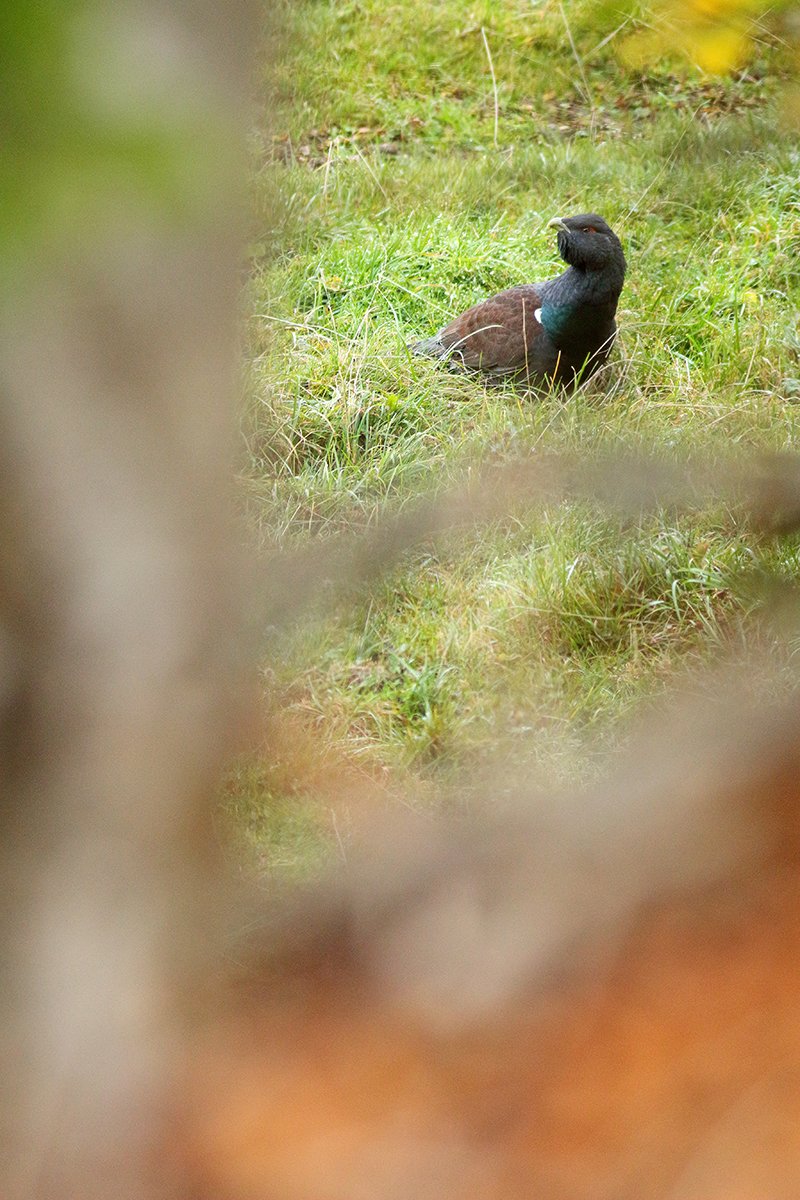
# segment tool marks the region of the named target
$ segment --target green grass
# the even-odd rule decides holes
[[[417,496],[456,487],[470,468],[554,453],[577,457],[645,448],[680,463],[689,454],[714,461],[795,447],[800,429],[800,152],[797,135],[780,124],[780,50],[761,43],[755,62],[735,79],[707,80],[678,62],[656,63],[648,73],[625,71],[616,54],[620,13],[602,17],[582,3],[394,4],[305,1],[286,11],[287,42],[273,82],[278,110],[273,127],[254,132],[252,268],[246,291],[242,493],[252,535],[261,546],[288,549],[363,530]],[[619,722],[688,669],[765,638],[762,573],[796,578],[798,545],[758,539],[734,507],[714,499],[691,512],[668,509],[626,520],[588,500],[528,506],[409,552],[370,593],[334,601],[287,630],[265,633],[266,707],[282,707],[326,748],[368,778],[423,804],[466,794],[476,771],[499,758],[561,784],[586,775],[618,740]],[[408,354],[408,343],[435,331],[448,315],[511,283],[546,278],[560,269],[547,219],[585,209],[602,211],[623,240],[630,268],[618,315],[621,333],[608,372],[575,396],[537,399],[446,372]],[[267,747],[234,765],[225,804],[263,865],[301,873],[340,848],[316,785],[276,770]]]

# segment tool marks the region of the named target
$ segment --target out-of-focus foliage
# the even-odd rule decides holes
[[[785,0],[775,5],[766,0],[658,0],[650,12],[640,14],[640,27],[621,42],[621,58],[630,67],[643,68],[667,53],[678,51],[684,54],[708,74],[721,75],[743,65],[751,58],[765,22],[788,18],[783,24],[792,25],[792,5]],[[782,29],[785,38],[788,29]]]
[[[0,0],[0,278],[4,282],[29,271],[34,254],[47,261],[75,238],[82,244],[97,237],[98,227],[110,228],[136,217],[180,223],[198,216],[198,205],[215,204],[223,177],[227,179],[224,129],[187,42],[186,31],[162,8],[102,4],[96,0],[47,0],[34,4]]]

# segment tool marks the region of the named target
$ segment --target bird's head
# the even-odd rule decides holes
[[[597,214],[589,213],[563,218],[554,218],[548,222],[548,228],[556,228],[558,232],[557,239],[559,253],[567,264],[581,270],[602,270],[615,266],[624,273],[626,265],[621,243],[606,221]]]

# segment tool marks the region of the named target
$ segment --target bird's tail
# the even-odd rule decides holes
[[[448,348],[436,337],[420,341],[411,346],[410,350],[413,355],[426,356],[437,358],[442,358],[448,354]]]

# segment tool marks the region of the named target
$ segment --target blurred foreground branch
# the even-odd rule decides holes
[[[467,530],[482,522],[501,519],[511,512],[578,498],[597,503],[629,520],[666,509],[685,511],[715,503],[730,505],[740,523],[748,522],[759,537],[791,533],[800,527],[800,457],[786,454],[715,461],[669,461],[648,455],[623,452],[576,459],[567,455],[540,455],[471,473],[462,488],[406,502],[398,511],[384,513],[363,538],[343,535],[294,551],[281,551],[265,556],[259,572],[257,628],[295,622],[304,609],[321,598],[330,603],[339,593],[354,593],[368,587],[410,550],[429,540]]]

